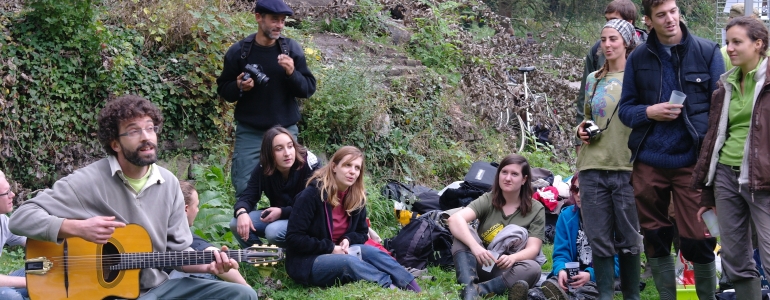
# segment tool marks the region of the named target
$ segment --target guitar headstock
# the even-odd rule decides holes
[[[284,254],[283,249],[278,247],[274,245],[254,245],[244,249],[245,262],[251,263],[255,266],[265,266],[274,265],[278,262],[284,259]]]

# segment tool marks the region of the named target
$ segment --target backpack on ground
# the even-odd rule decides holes
[[[451,253],[452,240],[452,236],[448,229],[444,226],[445,221],[442,216],[442,211],[436,210],[427,213],[413,220],[403,228],[399,232],[395,237],[385,242],[385,246],[402,266],[410,268],[420,269],[424,269],[428,266],[432,266],[453,267],[453,261]]]
[[[446,189],[441,195],[439,199],[440,209],[443,210],[447,210],[459,207],[464,207],[474,200],[483,195],[486,191],[477,187],[467,182],[462,182],[459,188],[455,189]]]

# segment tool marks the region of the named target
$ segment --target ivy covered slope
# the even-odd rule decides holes
[[[302,102],[301,140],[316,152],[329,154],[346,143],[365,149],[368,169],[377,183],[386,178],[410,178],[437,188],[462,176],[474,160],[497,160],[512,151],[513,132],[494,126],[501,107],[531,108],[533,126],[538,122],[551,126],[553,146],[525,149],[536,165],[570,161],[569,140],[565,135],[575,111],[571,106],[575,93],[566,82],[579,80],[579,59],[566,53],[555,58],[549,54],[565,37],[531,46],[508,36],[504,29],[512,25],[478,1],[404,1],[406,19],[395,25],[388,10],[399,3],[392,0],[335,1],[326,7],[295,5],[295,21],[283,33],[302,42],[310,66],[318,80],[318,93]],[[130,93],[142,95],[160,106],[166,118],[162,135],[165,158],[180,155],[208,158],[210,153],[224,161],[230,156],[233,129],[232,106],[217,98],[215,80],[221,69],[223,54],[230,45],[257,29],[249,2],[214,0],[73,0],[69,1],[27,0],[23,8],[0,11],[0,62],[0,167],[15,181],[22,200],[32,190],[51,185],[54,180],[105,155],[95,139],[95,116],[107,99]],[[540,68],[530,78],[533,90],[549,93],[549,109],[523,101],[521,86],[509,80],[522,81],[515,67],[534,64]],[[345,54],[335,53],[319,47],[321,35],[341,37]],[[394,76],[390,65],[399,59],[375,63],[379,58],[400,57],[418,69]],[[402,28],[407,37],[396,45],[394,26]],[[562,174],[569,171],[565,165],[558,165]]]

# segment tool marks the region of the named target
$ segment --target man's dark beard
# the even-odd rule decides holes
[[[147,141],[137,147],[135,151],[129,151],[126,147],[122,147],[122,152],[127,161],[137,166],[149,166],[157,161],[157,156],[158,150],[157,145],[151,142]],[[149,145],[155,149],[155,155],[148,159],[141,158],[139,154],[139,149]]]

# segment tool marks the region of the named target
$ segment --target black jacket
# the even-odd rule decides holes
[[[321,198],[321,190],[317,187],[316,182],[312,182],[306,189],[296,196],[293,211],[289,219],[286,237],[287,250],[286,257],[286,271],[291,278],[300,283],[307,285],[315,259],[320,255],[333,253],[335,245],[331,238],[332,222],[332,206],[326,201],[327,197]],[[343,237],[348,239],[351,245],[356,244],[364,244],[368,238],[368,227],[366,221],[367,216],[366,207],[353,212],[349,219],[349,226]]]
[[[286,127],[296,124],[300,119],[300,114],[296,98],[307,98],[313,95],[316,89],[316,80],[308,67],[302,47],[294,40],[285,38],[289,51],[289,55],[294,61],[295,70],[291,76],[287,76],[284,69],[277,63],[277,58],[281,51],[278,41],[272,47],[262,47],[254,41],[246,59],[241,59],[243,44],[249,39],[253,39],[254,35],[250,36],[238,42],[229,48],[224,58],[224,66],[221,74],[217,79],[217,93],[228,102],[237,102],[234,114],[235,119],[240,123],[247,124],[259,130],[266,130],[275,125]],[[266,86],[260,85],[255,82],[255,87],[248,91],[241,93],[236,84],[236,79],[243,72],[246,63],[260,65],[264,73],[270,78]]]
[[[264,175],[264,171],[260,163],[256,166],[251,175],[246,188],[238,199],[234,206],[234,214],[240,209],[245,208],[247,212],[257,209],[256,205],[261,198],[263,191],[270,202],[270,207],[278,207],[282,210],[280,219],[288,219],[291,214],[295,196],[301,192],[305,187],[309,178],[312,176],[313,169],[306,163],[298,168],[296,163],[290,170],[289,177],[285,180],[283,179],[280,172],[276,171],[270,176]]]

